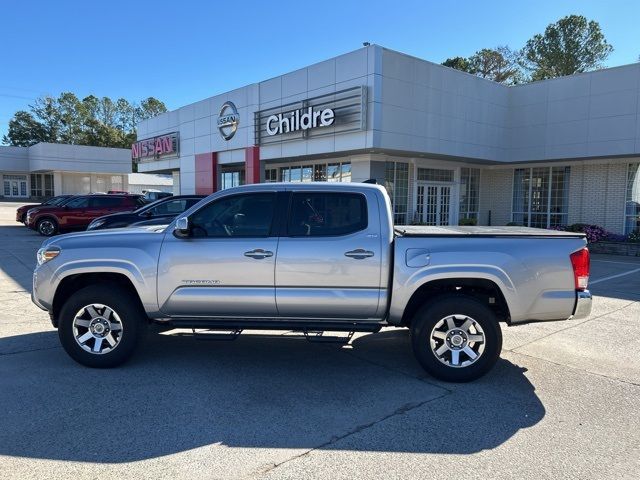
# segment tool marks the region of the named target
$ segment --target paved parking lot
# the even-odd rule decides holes
[[[475,383],[460,385],[440,383],[424,373],[412,356],[407,330],[394,329],[371,335],[358,335],[349,346],[318,345],[284,335],[244,335],[234,342],[203,342],[184,337],[150,336],[139,354],[122,369],[99,371],[77,366],[62,350],[45,312],[32,305],[29,298],[31,274],[41,237],[14,222],[15,204],[0,204],[0,478],[300,478],[554,478],[640,478],[640,258],[593,256],[591,290],[596,294],[593,315],[586,320],[504,327],[504,352],[493,372]]]

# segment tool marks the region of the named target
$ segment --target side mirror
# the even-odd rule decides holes
[[[178,238],[188,238],[190,235],[190,228],[189,221],[188,217],[180,217],[177,221],[173,232],[174,236]]]

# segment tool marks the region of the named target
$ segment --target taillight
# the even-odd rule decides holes
[[[575,286],[576,290],[585,290],[588,285],[590,266],[590,256],[588,248],[586,247],[574,252],[570,256],[574,274]]]

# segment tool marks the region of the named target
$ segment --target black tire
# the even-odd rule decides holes
[[[40,235],[48,237],[55,235],[58,231],[59,228],[56,220],[50,217],[45,217],[38,220],[36,224],[36,229]]]
[[[486,374],[494,365],[499,357],[502,347],[502,333],[495,314],[492,310],[475,298],[460,294],[445,296],[427,304],[418,311],[412,320],[411,326],[413,351],[420,364],[428,373],[437,378],[449,382],[466,382],[474,380]],[[484,342],[469,343],[468,334],[484,335]],[[469,331],[462,330],[468,318],[475,322]],[[478,356],[474,359],[464,350],[459,350],[463,346],[467,347]],[[434,338],[432,347],[432,334],[442,336],[443,331],[445,338]],[[449,329],[447,318],[453,321],[454,329]],[[454,350],[458,350],[456,360],[453,358]],[[457,347],[453,344],[461,341]],[[436,352],[443,350],[440,356]]]
[[[58,334],[62,345],[65,350],[74,360],[83,365],[94,368],[110,368],[120,365],[129,359],[132,355],[147,326],[147,317],[139,304],[138,299],[127,290],[115,284],[94,284],[81,289],[73,294],[65,303],[60,311],[58,327]],[[84,334],[89,336],[90,326],[85,327],[77,325],[76,321],[103,323],[108,330],[99,333],[105,334],[97,349],[106,351],[94,353],[87,351],[79,342]],[[94,337],[84,340],[83,346],[92,350],[96,349],[97,336],[103,336],[93,332]],[[102,308],[94,305],[101,305],[109,307],[115,314],[108,313]],[[89,309],[84,308],[90,304],[98,315],[94,317]],[[77,321],[75,316],[84,309],[84,312]],[[111,349],[110,342],[115,341],[115,346]],[[111,341],[105,337],[111,334]],[[110,332],[107,325],[112,326]]]

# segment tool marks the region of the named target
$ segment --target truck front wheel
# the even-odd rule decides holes
[[[502,335],[496,316],[492,310],[475,298],[464,295],[450,295],[429,303],[417,312],[411,324],[412,336],[412,344],[415,356],[421,365],[428,373],[441,380],[452,382],[465,382],[475,380],[489,371],[497,361],[502,347]]]
[[[145,316],[135,297],[126,290],[115,284],[89,285],[71,295],[60,311],[58,329],[59,338],[64,349],[74,360],[83,365],[95,368],[108,368],[118,366],[127,360],[133,353],[144,327]]]

